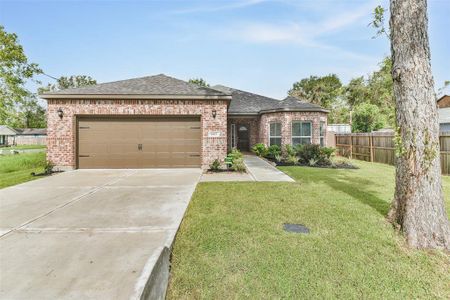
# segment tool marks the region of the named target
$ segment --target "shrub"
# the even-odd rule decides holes
[[[221,162],[217,159],[215,159],[210,165],[210,170],[213,171],[219,171],[221,164]]]
[[[53,172],[54,164],[50,161],[47,160],[44,167],[44,173],[47,174],[51,174]]]
[[[322,155],[328,159],[332,159],[331,158],[335,152],[335,148],[329,147],[321,147],[321,149],[320,150]]]
[[[280,161],[281,163],[282,157],[281,153],[276,153],[274,156],[275,161],[279,163]]]
[[[243,154],[237,149],[235,148],[234,147],[228,155],[228,157],[231,157],[232,159],[232,160],[240,158],[243,158]]]
[[[331,158],[335,151],[335,149],[330,147],[321,147],[315,144],[309,144],[305,145],[298,145],[296,148],[299,159],[301,163],[311,165],[331,165]]]
[[[241,156],[240,158],[234,159],[232,165],[231,164],[231,169],[234,171],[241,172],[245,172],[246,170],[246,169],[243,158]]]
[[[291,156],[295,156],[297,155],[297,151],[296,150],[292,145],[288,144],[286,144],[285,147],[285,152],[288,157]]]
[[[320,146],[315,144],[307,144],[305,145],[298,145],[296,146],[297,154],[301,163],[308,164],[311,159],[317,160],[320,156]]]
[[[271,145],[267,150],[267,155],[265,156],[271,159],[275,159],[275,157],[279,155],[281,156],[281,150],[280,146],[276,145]]]
[[[267,155],[267,147],[262,143],[258,143],[253,146],[251,150],[258,156],[261,157],[263,157]]]
[[[243,158],[243,154],[238,150],[234,148],[233,148],[231,152],[229,153],[228,154],[226,159],[224,160],[230,162],[229,168],[234,171],[242,172],[246,171],[246,169]]]
[[[287,155],[286,159],[286,163],[295,165],[296,164],[298,163],[299,159],[296,155]]]
[[[310,159],[308,162],[309,166],[313,167],[317,165],[317,160],[313,159]]]

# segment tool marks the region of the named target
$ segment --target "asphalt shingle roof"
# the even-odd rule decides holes
[[[204,87],[171,77],[163,74],[125,80],[98,84],[90,86],[66,89],[47,93],[42,96],[44,99],[46,95],[168,95],[191,96],[226,96],[226,94],[212,88]]]
[[[73,98],[78,96],[95,97],[122,95],[130,97],[139,96],[158,97],[158,96],[192,98],[199,97],[218,97],[224,99],[231,99],[228,111],[229,114],[257,114],[270,111],[284,111],[288,110],[301,111],[327,111],[316,105],[301,101],[300,99],[289,96],[283,100],[279,100],[248,92],[220,85],[213,86],[212,88],[201,86],[171,77],[163,74],[151,76],[118,81],[77,88],[66,89],[47,93],[40,96],[43,98]]]
[[[232,94],[232,99],[228,111],[229,114],[258,114],[262,110],[271,109],[275,107],[280,104],[280,100],[275,99],[252,93],[236,89],[231,88],[221,85],[216,85],[211,88]]]
[[[232,99],[228,111],[229,114],[257,114],[270,111],[287,111],[291,110],[296,111],[319,111],[328,112],[319,105],[309,103],[295,97],[289,96],[282,100],[275,99],[244,91],[235,89],[220,85],[216,85],[211,88],[232,94]]]
[[[322,111],[326,110],[321,107],[321,106],[304,101],[298,98],[292,96],[288,96],[280,102],[278,106],[273,108],[275,110],[296,110],[315,111]]]
[[[14,128],[18,135],[46,135],[47,133],[47,129],[45,128]]]

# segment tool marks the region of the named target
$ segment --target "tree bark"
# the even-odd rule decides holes
[[[444,205],[441,179],[439,141],[439,129],[436,98],[430,62],[430,53],[427,29],[428,24],[427,15],[427,0],[390,0],[390,13],[391,50],[393,65],[392,73],[394,82],[394,94],[396,102],[396,115],[400,141],[396,147],[399,154],[396,166],[396,183],[395,196],[389,216],[392,222],[398,224],[406,238],[408,245],[414,248],[444,248],[450,251],[450,227]]]

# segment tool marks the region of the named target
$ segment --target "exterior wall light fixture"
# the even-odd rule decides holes
[[[59,108],[57,111],[57,113],[60,119],[62,119],[64,114],[62,108]]]

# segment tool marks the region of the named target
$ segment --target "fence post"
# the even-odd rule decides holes
[[[372,133],[369,133],[369,137],[368,135],[369,141],[370,157],[370,162],[373,162],[373,137]]]
[[[350,134],[350,158],[353,159],[353,134]]]

